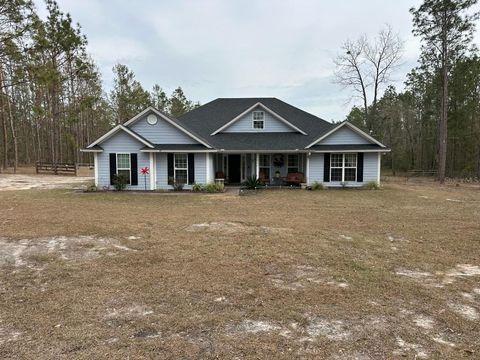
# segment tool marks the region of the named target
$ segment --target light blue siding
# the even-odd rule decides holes
[[[371,142],[360,135],[351,129],[346,126],[344,126],[338,130],[327,137],[318,143],[318,145],[335,145],[356,144],[371,144]]]
[[[379,167],[378,160],[378,153],[364,153],[364,163],[363,182],[348,182],[346,186],[351,187],[356,187],[361,186],[370,181],[378,181],[378,171]],[[324,178],[324,153],[312,153],[310,157],[310,166],[308,184],[310,185],[316,181],[322,183]],[[323,184],[329,187],[340,187],[342,186],[341,182],[328,182]]]
[[[234,123],[221,132],[285,132],[297,132],[286,124],[268,112],[259,107],[256,108],[239,119]],[[264,129],[254,129],[252,125],[253,119],[253,111],[263,111],[265,115],[264,121]]]
[[[198,142],[159,116],[157,116],[157,122],[155,125],[151,125],[145,120],[150,113],[148,113],[129,126],[133,130],[154,144],[197,144]]]
[[[311,185],[312,183],[317,182],[323,183],[324,175],[323,177],[324,171],[324,154],[322,153],[312,153],[309,160],[309,167],[308,184]]]
[[[157,189],[172,189],[172,186],[168,184],[168,157],[167,153],[156,153],[156,169],[157,173],[156,180],[156,185]],[[195,171],[195,183],[206,184],[206,153],[194,153]],[[184,189],[191,189],[191,184],[185,185]]]
[[[149,157],[149,153],[141,153],[140,150],[145,145],[123,131],[119,131],[110,138],[105,141],[101,145],[104,150],[102,153],[98,153],[97,157],[98,165],[98,188],[111,187],[110,182],[110,166],[109,153],[137,153],[138,165],[138,186],[128,186],[127,189],[134,190],[144,190],[145,188],[143,175],[139,174],[142,167],[150,167]],[[147,177],[147,190],[150,190],[150,179],[148,174]]]
[[[206,184],[207,182],[207,178],[206,180],[207,175],[206,162],[206,154],[204,153],[194,153],[195,173],[195,182],[201,184]]]

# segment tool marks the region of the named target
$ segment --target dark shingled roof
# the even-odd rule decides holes
[[[176,121],[188,130],[205,140],[216,149],[235,150],[290,150],[303,149],[324,134],[332,129],[335,125],[286,103],[276,98],[218,98],[179,117]],[[307,135],[292,132],[288,133],[221,133],[211,136],[210,134],[230,121],[252,106],[259,102],[279,115],[295,126],[304,131]]]
[[[345,150],[349,150],[353,151],[356,150],[360,151],[365,150],[384,150],[382,151],[389,150],[376,144],[348,144],[346,145],[315,145],[309,148],[309,150],[314,151],[332,151],[339,150],[337,151]]]

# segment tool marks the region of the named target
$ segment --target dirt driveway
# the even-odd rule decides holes
[[[35,175],[13,174],[0,174],[0,191],[30,190],[31,189],[44,189],[67,188],[77,187],[84,185],[93,180],[93,178],[87,177],[60,176],[50,175]]]

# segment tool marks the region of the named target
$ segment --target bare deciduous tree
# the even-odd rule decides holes
[[[346,87],[352,88],[354,92],[363,102],[365,127],[371,132],[374,128],[375,110],[380,89],[391,83],[391,74],[399,64],[403,50],[403,42],[398,35],[394,33],[391,27],[388,25],[382,29],[374,40],[370,40],[364,35],[355,41],[348,40],[341,46],[342,52],[334,60],[336,67],[335,74],[336,82]],[[371,110],[369,113],[369,95],[373,98]]]

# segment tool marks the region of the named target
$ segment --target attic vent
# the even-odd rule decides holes
[[[151,125],[155,125],[157,122],[157,116],[154,114],[149,114],[147,117],[147,123]]]

